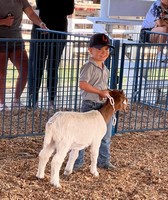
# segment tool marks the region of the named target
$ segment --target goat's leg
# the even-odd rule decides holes
[[[96,144],[92,144],[91,147],[91,162],[90,171],[94,176],[98,176],[99,174],[97,170],[97,162],[99,151],[100,143],[94,143]]]
[[[51,184],[57,187],[61,187],[59,181],[59,172],[61,167],[66,155],[69,150],[70,149],[66,146],[66,144],[63,144],[59,146],[65,145],[64,148],[65,146],[64,150],[63,148],[59,148],[58,147],[57,152],[53,157],[53,158],[51,162]]]
[[[64,171],[64,175],[70,175],[72,173],[74,164],[78,156],[79,152],[80,151],[76,149],[72,149],[69,154],[68,162],[67,163]]]
[[[55,150],[54,145],[51,144],[47,146],[42,149],[39,154],[39,159],[38,170],[36,175],[37,177],[42,179],[43,177],[44,179],[44,173],[46,165],[50,157],[54,151]]]

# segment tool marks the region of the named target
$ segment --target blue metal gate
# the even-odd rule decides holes
[[[121,50],[119,53],[119,64],[118,73],[119,79],[118,88],[125,91],[130,103],[127,113],[122,113],[118,114],[118,123],[116,128],[116,132],[119,133],[137,131],[159,130],[164,129],[168,129],[168,66],[168,60],[163,61],[157,58],[157,50],[159,45],[163,52],[167,52],[168,45],[162,44],[146,44],[134,43],[128,42],[130,43],[123,43],[121,46]]]
[[[14,138],[12,137],[43,135],[46,123],[49,117],[59,110],[68,110],[79,111],[81,102],[80,91],[78,85],[80,67],[85,63],[88,58],[88,53],[87,49],[89,37],[53,31],[46,31],[37,30],[38,36],[33,39],[19,41],[25,44],[28,53],[29,71],[28,82],[21,96],[21,102],[25,105],[16,109],[12,106],[14,89],[16,81],[17,71],[14,66],[8,60],[5,94],[5,102],[8,108],[0,112],[0,127],[1,131],[0,138]],[[113,134],[134,131],[159,130],[164,129],[168,129],[168,119],[167,115],[168,109],[168,77],[167,62],[163,63],[155,58],[156,50],[159,44],[120,43],[120,40],[112,40],[115,49],[110,56],[106,63],[110,70],[109,88],[114,88],[123,89],[129,100],[129,105],[126,112],[117,113],[117,125],[113,130]],[[60,61],[58,71],[58,78],[56,94],[54,100],[54,106],[51,110],[48,100],[49,94],[47,87],[47,61],[51,61],[58,58],[54,56],[54,50],[55,46],[59,46],[63,43],[65,44],[63,50]],[[35,80],[37,75],[37,70],[39,63],[39,59],[43,63],[45,67],[41,82],[41,86],[38,94],[38,102],[35,106],[34,99],[35,101],[34,89],[36,86]],[[14,44],[19,40],[11,39],[0,39],[0,41],[11,42]],[[166,46],[160,43],[163,47],[163,51],[167,51]],[[47,57],[43,57],[48,50],[50,52]],[[56,35],[61,37],[55,38]]]

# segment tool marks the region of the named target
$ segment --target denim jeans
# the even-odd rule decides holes
[[[107,125],[107,131],[101,142],[100,149],[99,148],[98,165],[101,166],[108,165],[110,162],[110,147],[111,141],[112,123],[112,117]],[[82,106],[81,110],[82,112],[86,112],[92,110],[97,110],[101,108],[102,106],[102,104],[101,103],[97,103],[87,100],[82,102]],[[84,149],[79,151],[79,155],[75,163],[74,167],[81,167],[83,165],[84,161]]]

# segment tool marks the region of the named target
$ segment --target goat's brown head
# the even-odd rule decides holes
[[[116,111],[119,110],[126,110],[128,104],[128,100],[123,91],[124,90],[120,90],[114,89],[115,90],[110,90],[109,94],[114,100],[114,106]]]

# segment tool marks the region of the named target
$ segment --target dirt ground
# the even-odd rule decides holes
[[[146,132],[118,134],[112,137],[111,154],[111,161],[117,168],[111,171],[102,169],[98,169],[100,174],[99,177],[93,177],[90,173],[89,169],[90,161],[90,154],[89,147],[86,151],[85,158],[85,166],[78,171],[74,172],[68,177],[64,176],[63,172],[67,158],[63,164],[60,173],[61,184],[62,188],[58,189],[51,185],[50,184],[50,161],[48,162],[45,177],[43,180],[38,180],[35,175],[36,175],[38,163],[38,154],[42,147],[43,137],[5,139],[0,139],[0,199],[3,200],[168,200],[168,194],[168,131],[162,131],[154,132]]]

